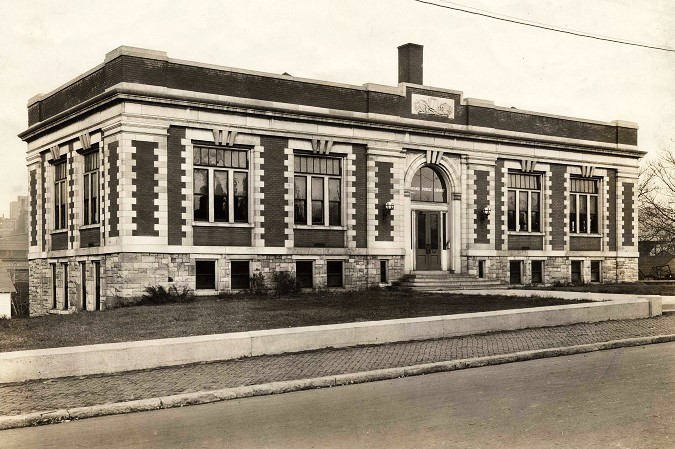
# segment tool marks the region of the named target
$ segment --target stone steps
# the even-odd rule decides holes
[[[507,285],[497,280],[484,279],[472,276],[441,271],[430,271],[418,272],[414,271],[394,283],[396,287],[421,291],[455,291],[467,289],[502,289],[507,288]]]

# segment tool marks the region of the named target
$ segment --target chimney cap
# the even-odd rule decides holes
[[[420,44],[412,43],[405,43],[407,44],[403,44],[397,47],[399,49],[406,47],[416,47],[423,48],[424,46]]]

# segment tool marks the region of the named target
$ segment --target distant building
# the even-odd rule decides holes
[[[422,46],[409,44],[399,47],[399,84],[395,86],[342,84],[171,59],[164,52],[122,47],[107,54],[103,63],[50,93],[32,98],[28,106],[29,128],[19,135],[28,145],[31,315],[41,315],[52,309],[99,309],[111,298],[140,295],[149,284],[188,286],[201,294],[247,288],[250,274],[260,271],[269,280],[273,271],[288,270],[307,288],[358,288],[387,282],[414,271],[443,271],[516,283],[543,283],[576,281],[609,282],[637,280],[638,268],[636,188],[638,160],[645,154],[637,148],[637,125],[626,121],[600,122],[500,107],[489,101],[464,98],[461,92],[422,85]]]
[[[15,293],[15,288],[1,260],[0,262],[0,318],[11,318],[12,314],[12,294]]]
[[[15,290],[12,296],[21,312],[28,312],[28,299],[29,277],[28,254],[28,234],[20,234],[7,237],[0,238],[0,261],[8,273]]]
[[[14,230],[15,234],[27,234],[28,230],[28,196],[18,196],[17,200],[10,203],[10,219],[15,221],[15,228]]]

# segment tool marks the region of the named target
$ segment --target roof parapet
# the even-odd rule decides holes
[[[147,58],[151,59],[164,60],[169,60],[166,51],[160,51],[136,47],[126,46],[121,46],[109,52],[105,56],[104,63],[111,61],[116,58],[123,55]]]
[[[628,121],[618,120],[613,120],[615,121],[609,122],[613,125],[618,126],[616,127],[628,128],[639,129],[639,127],[637,123]]]

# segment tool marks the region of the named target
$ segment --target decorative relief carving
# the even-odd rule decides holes
[[[413,115],[421,114],[426,115],[433,115],[446,117],[449,119],[454,119],[455,109],[454,100],[450,98],[435,97],[416,94],[412,94],[411,100],[412,112]]]

